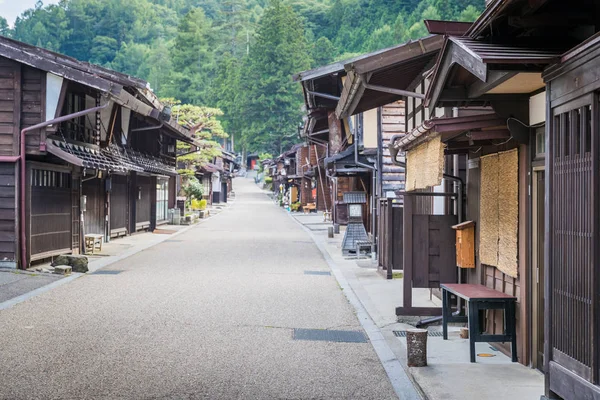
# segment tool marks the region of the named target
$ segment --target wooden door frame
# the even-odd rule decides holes
[[[529,336],[531,353],[530,355],[531,365],[536,368],[543,370],[543,365],[537,365],[538,351],[544,352],[544,349],[539,349],[537,343],[539,334],[544,330],[544,326],[538,326],[539,313],[544,311],[544,304],[539,302],[538,284],[543,282],[538,282],[539,276],[536,272],[536,266],[545,271],[545,265],[539,265],[538,254],[538,237],[537,233],[539,228],[538,209],[537,205],[538,185],[536,177],[538,173],[545,172],[545,166],[535,166],[531,168],[531,197],[530,201],[531,207],[531,225],[530,238],[531,242],[530,255],[531,262],[529,268],[531,296],[530,309],[531,311],[529,325],[530,323]],[[545,191],[543,196],[546,197]]]

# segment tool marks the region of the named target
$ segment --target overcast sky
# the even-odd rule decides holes
[[[0,15],[5,18],[11,26],[12,26],[17,16],[18,16],[24,11],[35,6],[37,0],[0,0]],[[58,3],[59,0],[43,0],[44,5],[49,4]]]

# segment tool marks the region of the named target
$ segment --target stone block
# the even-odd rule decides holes
[[[63,275],[70,275],[72,272],[72,266],[62,265],[60,266],[56,266],[54,272],[54,274]]]
[[[424,329],[409,329],[406,331],[407,349],[407,365],[410,367],[423,367],[427,366],[427,339],[428,331]]]

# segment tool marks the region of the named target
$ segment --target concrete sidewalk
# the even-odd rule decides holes
[[[469,359],[469,341],[459,337],[460,325],[450,327],[449,340],[444,341],[441,336],[441,325],[430,326],[428,341],[428,366],[423,368],[406,368],[406,341],[401,332],[414,326],[400,322],[395,313],[395,308],[403,304],[403,279],[387,280],[377,269],[377,261],[369,259],[347,259],[342,256],[341,245],[344,233],[344,228],[331,240],[327,235],[327,228],[332,223],[323,223],[322,215],[316,214],[305,215],[298,213],[289,213],[294,219],[305,226],[317,244],[335,264],[381,332],[387,343],[414,383],[422,392],[424,397],[431,400],[463,400],[476,399],[503,400],[509,398],[516,400],[537,399],[544,392],[544,378],[541,373],[517,363],[512,363],[510,358],[488,343],[477,343],[477,362],[473,364]],[[441,307],[441,301],[434,296],[430,297],[429,289],[413,289],[413,301],[416,306]],[[414,318],[399,318],[404,322],[413,322]]]

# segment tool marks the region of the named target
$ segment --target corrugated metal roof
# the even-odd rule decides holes
[[[527,43],[526,41],[512,44],[504,43],[493,43],[489,41],[477,40],[467,38],[451,37],[448,39],[460,47],[479,60],[485,63],[496,64],[550,64],[558,60],[567,49],[563,46],[558,46],[554,43],[550,41],[543,43]]]
[[[367,201],[365,192],[345,192],[343,195],[343,199],[344,203],[349,204],[366,204]]]

